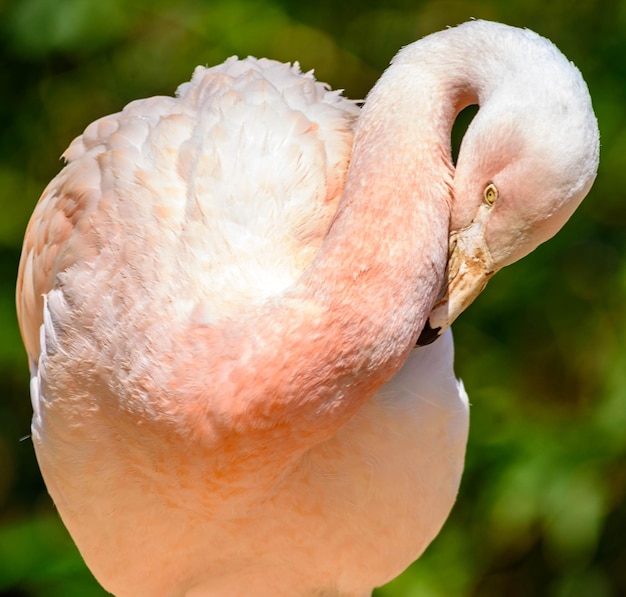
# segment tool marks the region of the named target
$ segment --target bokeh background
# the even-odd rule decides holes
[[[0,0],[0,597],[91,597],[105,594],[90,575],[56,515],[39,475],[28,434],[30,415],[27,368],[14,313],[14,284],[24,228],[40,192],[61,166],[57,156],[94,118],[116,111],[134,98],[173,93],[177,84],[188,79],[195,64],[216,64],[232,54],[266,56],[286,61],[299,60],[304,69],[316,68],[317,77],[361,99],[399,47],[429,33],[477,16],[529,28],[551,38],[582,71],[590,87],[603,138],[599,178],[587,199],[558,237],[496,277],[476,303],[455,323],[457,372],[464,380],[472,401],[472,426],[465,474],[457,504],[445,528],[420,561],[397,580],[376,592],[377,597],[428,597],[608,597],[626,595],[626,131],[626,3],[618,1],[520,0],[433,1],[417,0],[315,0],[232,0],[199,2],[163,0]]]

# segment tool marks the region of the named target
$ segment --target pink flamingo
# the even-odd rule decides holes
[[[598,163],[598,130],[587,89],[577,69],[549,42],[532,32],[475,20],[404,47],[370,93],[362,110],[295,66],[248,58],[197,70],[176,96],[134,101],[121,112],[94,122],[65,152],[66,166],[44,191],[25,234],[16,302],[32,374],[33,440],[44,479],[59,512],[89,567],[105,588],[119,597],[366,595],[407,568],[437,534],[458,494],[469,421],[465,392],[453,375],[450,333],[428,347],[413,348],[421,331],[428,340],[443,332],[497,270],[530,252],[562,226],[591,187]],[[450,156],[450,129],[460,109],[474,102],[481,106],[463,140],[456,170]]]

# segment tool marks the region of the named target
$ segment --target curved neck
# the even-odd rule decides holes
[[[404,362],[442,286],[447,257],[452,169],[449,156],[449,131],[453,120],[433,126],[433,114],[443,97],[434,102],[431,91],[415,73],[392,82],[388,73],[371,92],[357,128],[352,159],[342,200],[328,235],[313,262],[290,293],[221,326],[192,326],[174,340],[180,358],[167,385],[180,395],[181,414],[188,412],[190,399],[204,416],[180,427],[210,438],[224,430],[234,444],[266,445],[279,453],[282,443],[299,452],[333,435]],[[188,368],[189,362],[201,363],[201,370]],[[259,442],[258,434],[268,434],[267,442]]]
[[[231,445],[234,453],[254,451],[256,457],[267,458],[290,450],[295,455],[333,435],[404,362],[442,286],[447,260],[452,172],[450,153],[450,131],[465,94],[449,94],[456,81],[400,64],[391,66],[369,95],[357,127],[352,159],[340,207],[320,251],[292,291],[221,326],[191,326],[173,340],[179,356],[166,387],[169,394],[168,404],[180,403],[181,429],[206,443],[220,437],[222,459]],[[198,413],[190,426],[188,412]],[[172,400],[170,389],[174,388],[178,397]],[[188,363],[201,363],[191,371]],[[265,446],[266,454],[260,454],[258,446]],[[169,421],[177,420],[170,408]],[[190,410],[190,401],[198,407]]]

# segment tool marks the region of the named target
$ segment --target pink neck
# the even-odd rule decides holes
[[[231,445],[236,454],[247,446],[266,446],[270,452],[297,454],[334,434],[402,364],[422,328],[441,287],[446,266],[452,173],[446,151],[449,144],[449,130],[441,132],[432,126],[432,115],[407,89],[389,90],[372,92],[357,128],[352,161],[341,205],[323,246],[292,292],[219,327],[195,326],[184,330],[174,341],[180,352],[168,385],[169,403],[180,403],[181,429],[212,442],[218,435],[223,456]],[[396,99],[390,111],[379,105],[390,95],[407,98],[403,107]],[[174,387],[179,399],[170,395]]]

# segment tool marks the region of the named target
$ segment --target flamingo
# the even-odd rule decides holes
[[[474,21],[431,35],[400,50],[361,107],[293,65],[249,58],[197,69],[175,96],[140,100],[90,125],[64,152],[67,164],[45,189],[26,231],[17,287],[17,310],[31,371],[32,438],[45,483],[64,522],[99,583],[118,597],[295,596],[364,596],[405,569],[439,532],[456,498],[462,472],[468,428],[468,398],[454,374],[450,323],[477,295],[494,272],[529,253],[562,226],[592,186],[598,163],[598,130],[588,91],[579,71],[550,42],[532,32],[486,21]],[[462,142],[455,169],[451,157],[450,130],[460,109],[476,102],[480,107]]]

